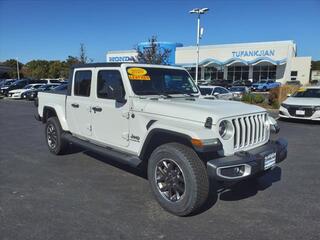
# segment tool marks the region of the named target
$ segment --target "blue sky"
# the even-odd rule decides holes
[[[201,44],[215,44],[282,40],[294,40],[297,44],[299,56],[312,56],[314,60],[320,60],[320,35],[319,31],[320,13],[320,0],[179,0],[164,0],[160,1],[144,0],[116,0],[112,1],[94,0],[0,0],[0,61],[17,57],[24,63],[33,59],[64,60],[69,55],[78,56],[80,43],[84,43],[86,47],[88,56],[95,61],[105,61],[106,50],[118,50],[131,49],[138,43],[146,40],[153,35],[157,35],[159,41],[165,41],[182,42],[184,46],[195,45],[196,21],[195,16],[188,14],[189,10],[196,7],[207,7],[211,10],[201,20],[205,30]]]

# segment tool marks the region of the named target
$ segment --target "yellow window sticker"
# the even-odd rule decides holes
[[[147,74],[147,73],[146,69],[140,68],[130,68],[126,71],[131,75],[136,76],[142,76]]]
[[[136,75],[138,76],[134,75],[128,75],[128,78],[131,80],[151,80],[150,77],[151,76],[145,75]]]
[[[300,88],[299,87],[298,92],[305,92],[306,90],[306,88]]]

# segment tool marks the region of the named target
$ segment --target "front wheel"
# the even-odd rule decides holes
[[[148,178],[153,192],[157,200],[162,207],[173,214],[180,216],[186,216],[198,210],[204,203],[207,199],[209,190],[209,182],[206,169],[203,162],[199,158],[197,154],[190,147],[177,143],[169,143],[160,146],[153,151],[148,163]]]
[[[68,146],[68,142],[66,142],[63,138],[63,133],[64,133],[62,128],[57,117],[50,117],[47,121],[45,129],[45,133],[47,145],[51,153],[56,154],[54,155],[59,155],[64,153]]]

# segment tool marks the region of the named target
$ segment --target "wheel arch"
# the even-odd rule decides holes
[[[42,122],[45,123],[46,123],[49,118],[52,117],[56,117],[54,116],[58,117],[58,116],[55,109],[52,107],[46,106],[45,105],[43,109],[43,113]]]
[[[145,140],[139,155],[139,158],[144,161],[147,161],[154,149],[161,145],[172,142],[177,142],[192,148],[193,149],[194,149],[191,143],[191,139],[192,139],[189,135],[165,129],[157,128],[153,128],[148,134]]]
[[[69,130],[68,125],[64,116],[65,115],[64,111],[62,111],[59,107],[58,109],[54,107],[50,106],[45,106],[43,107],[42,122],[45,123],[46,123],[49,118],[52,117],[57,117],[59,122],[61,126],[64,131],[68,131]]]

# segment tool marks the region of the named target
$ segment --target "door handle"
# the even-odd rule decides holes
[[[79,108],[79,104],[75,103],[72,103],[71,106],[75,108]]]
[[[94,107],[92,107],[92,110],[95,112],[101,112],[102,110],[102,108],[98,106]]]

